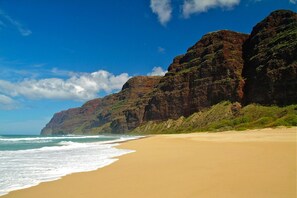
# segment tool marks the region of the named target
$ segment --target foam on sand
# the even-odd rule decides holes
[[[1,141],[13,141],[17,146],[17,142],[29,141],[32,142],[50,140],[64,140],[49,146],[44,146],[40,148],[21,150],[6,150],[0,151],[0,195],[8,194],[8,192],[29,187],[34,186],[42,182],[55,180],[72,173],[90,171],[106,166],[116,161],[116,157],[133,152],[133,150],[114,148],[119,144],[113,142],[124,141],[131,139],[135,139],[135,137],[124,137],[109,141],[94,142],[90,143],[74,142],[75,139],[91,138],[89,136],[87,137],[47,137],[25,138],[17,138],[13,140],[3,137]]]

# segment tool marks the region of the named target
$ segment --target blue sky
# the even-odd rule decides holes
[[[38,134],[43,126],[48,122],[55,112],[74,107],[80,106],[87,100],[119,91],[124,82],[131,77],[137,75],[163,75],[174,57],[184,52],[192,45],[200,39],[205,33],[222,29],[227,29],[241,32],[249,33],[254,25],[275,9],[284,9],[297,10],[297,0],[131,0],[127,1],[117,0],[104,1],[84,0],[61,0],[57,1],[47,0],[0,0],[0,134]]]

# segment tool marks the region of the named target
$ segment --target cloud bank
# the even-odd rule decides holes
[[[25,79],[21,81],[17,82],[11,82],[4,80],[0,80],[0,93],[10,97],[24,97],[30,99],[49,99],[72,100],[83,101],[91,99],[98,97],[98,92],[103,91],[109,93],[121,89],[123,84],[131,77],[127,73],[123,73],[119,75],[115,75],[104,70],[100,70],[92,73],[79,73],[81,74],[72,73],[72,76],[66,79],[58,78],[48,78],[36,80],[37,79]],[[0,100],[0,103],[9,102],[9,99],[2,96],[2,100]]]
[[[171,17],[172,10],[171,1],[172,0],[151,0],[150,2],[150,6],[152,10],[152,12],[156,14],[158,17],[159,22],[163,25],[167,25],[165,24],[170,21]]]
[[[240,2],[240,0],[185,0],[182,7],[182,13],[185,18],[187,18],[192,14],[204,12],[208,11],[209,9],[218,7],[225,8],[229,8],[229,9],[239,4]]]
[[[24,75],[23,79],[18,78],[18,80],[12,81],[0,79],[0,109],[7,110],[16,109],[20,107],[19,99],[22,98],[33,100],[49,99],[62,100],[85,101],[99,97],[98,94],[102,92],[109,94],[120,90],[125,82],[126,83],[128,79],[132,77],[127,73],[116,75],[104,70],[101,70],[90,73],[66,71],[54,68],[50,71],[52,75],[57,74],[53,77],[41,78],[37,79],[38,75],[31,75],[33,76]],[[164,76],[167,71],[165,71],[160,67],[154,67],[151,72],[146,75],[152,76]],[[20,73],[16,73],[16,75],[21,75],[25,72]]]

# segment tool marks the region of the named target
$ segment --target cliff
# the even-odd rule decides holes
[[[246,79],[245,92],[245,104],[256,103],[267,105],[275,104],[278,105],[285,105],[292,104],[297,102],[297,14],[291,11],[282,10],[273,12],[266,18],[255,26],[250,36],[243,47],[245,63],[243,75]]]
[[[91,134],[103,132],[112,133],[122,133],[132,129],[139,125],[142,121],[144,110],[144,106],[149,98],[149,94],[153,89],[155,85],[160,81],[160,77],[155,77],[139,76],[130,79],[124,84],[122,90],[118,93],[107,96],[101,99],[99,98],[87,102],[81,107],[71,109],[57,113],[53,117],[41,132],[42,135],[57,134],[82,134],[86,133]]]
[[[204,36],[183,55],[177,56],[173,61],[164,77],[134,77],[127,82],[119,93],[113,94],[100,99],[95,99],[86,103],[82,107],[71,109],[57,113],[41,132],[43,134],[66,134],[70,133],[79,134],[96,134],[104,132],[109,133],[143,132],[151,133],[158,130],[169,133],[177,125],[179,131],[195,129],[212,129],[215,123],[224,124],[224,120],[233,126],[247,122],[246,126],[252,127],[253,123],[257,126],[258,122],[266,126],[291,125],[297,125],[297,106],[292,106],[287,109],[262,108],[268,113],[259,112],[262,117],[251,116],[252,112],[257,110],[259,106],[249,106],[252,102],[264,105],[283,105],[297,104],[297,14],[291,11],[279,10],[272,13],[254,27],[250,35],[225,30],[209,33]],[[217,109],[215,105],[223,101],[231,101],[226,105],[219,105]],[[208,115],[212,115],[210,121],[205,124]],[[247,121],[244,115],[249,111]]]
[[[205,35],[195,45],[188,49],[187,54],[176,57],[168,69],[168,73],[161,80],[157,88],[145,109],[145,113],[144,117],[146,121],[153,120],[166,120],[170,118],[176,119],[182,116],[188,116],[195,112],[199,111],[205,108],[224,100],[239,101],[243,100],[243,86],[244,82],[241,75],[243,67],[242,50],[242,45],[248,37],[248,35],[230,31],[223,30]]]

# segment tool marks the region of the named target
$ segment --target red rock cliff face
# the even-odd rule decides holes
[[[122,89],[119,93],[110,95],[100,99],[95,99],[87,102],[81,107],[67,110],[55,114],[51,120],[42,131],[41,134],[73,134],[93,133],[97,134],[101,132],[122,133],[135,128],[142,122],[143,118],[144,108],[149,98],[148,93],[151,93],[153,89],[159,81],[161,77],[150,77],[141,76],[132,78],[125,83]]]
[[[195,112],[224,100],[237,101],[241,101],[243,97],[243,89],[244,82],[241,76],[243,67],[242,50],[242,45],[248,37],[248,35],[230,31],[223,30],[205,35],[193,47],[189,48],[186,54],[176,57],[173,62],[169,67],[166,76],[162,78],[157,88],[145,109],[144,117],[146,121],[151,120],[166,120],[170,118],[175,119],[181,116],[188,116]]]
[[[243,75],[246,79],[245,92],[245,104],[254,103],[258,103],[266,105],[276,104],[277,105],[285,105],[292,104],[297,102],[297,14],[291,11],[281,10],[272,13],[266,18],[255,26],[250,36],[244,45],[244,55],[245,65]]]
[[[124,133],[132,130],[147,121],[155,120],[160,121],[170,119],[176,119],[182,116],[188,116],[205,108],[223,101],[240,102],[246,104],[252,103],[285,105],[297,103],[297,17],[295,12],[280,10],[272,13],[265,19],[255,26],[250,36],[245,34],[225,30],[207,34],[183,55],[177,56],[169,67],[168,72],[164,77],[134,77],[127,82],[119,93],[110,95],[100,99],[91,100],[79,108],[70,109],[56,114],[43,130],[41,134],[66,134],[70,133],[79,134],[97,134],[101,132]]]

